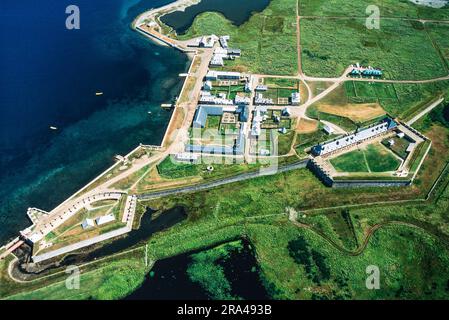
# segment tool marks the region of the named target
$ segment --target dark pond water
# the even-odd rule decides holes
[[[176,207],[162,213],[152,221],[152,216],[156,212],[149,208],[148,208],[141,220],[140,228],[129,233],[126,237],[116,240],[109,244],[89,253],[86,260],[90,260],[119,252],[129,248],[141,242],[147,241],[149,237],[156,232],[164,230],[169,228],[184,220],[187,216],[184,207]]]
[[[145,280],[141,287],[124,299],[127,300],[204,300],[209,299],[207,292],[198,284],[191,281],[186,272],[188,267],[191,262],[190,254],[183,254],[167,259],[157,261],[151,272],[147,275]]]
[[[192,24],[196,16],[204,12],[218,12],[222,14],[234,24],[238,26],[247,21],[253,12],[261,12],[267,7],[271,0],[202,0],[201,2],[195,5],[188,7],[184,12],[180,11],[176,11],[161,17],[161,21],[167,25],[175,29],[178,34],[184,34]]]
[[[262,300],[271,299],[260,279],[260,272],[256,258],[249,242],[243,240],[244,248],[242,252],[232,252],[230,258],[218,262],[223,268],[226,277],[230,283],[232,288],[231,292],[233,296],[241,297],[245,299],[258,300]]]
[[[202,251],[198,250],[159,261],[157,261],[151,272],[146,278],[141,287],[124,299],[131,300],[198,300],[211,299],[208,293],[200,284],[191,281],[187,273],[189,266],[192,262],[192,255]],[[232,288],[232,294],[247,300],[262,299],[269,299],[270,297],[261,281],[258,264],[250,245],[246,240],[242,240],[243,244],[243,250],[239,251],[233,251],[227,259],[217,261],[217,264],[223,267],[224,273]]]

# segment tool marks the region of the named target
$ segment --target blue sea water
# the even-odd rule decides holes
[[[113,163],[113,155],[125,154],[140,143],[160,144],[171,114],[160,108],[160,104],[169,101],[179,93],[182,82],[178,74],[187,70],[188,60],[185,55],[170,48],[155,45],[131,29],[129,25],[136,16],[147,9],[163,5],[172,0],[77,0],[76,4],[80,9],[80,30],[66,30],[66,7],[76,2],[64,0],[1,0],[0,5],[0,186],[0,244],[30,224],[26,216],[26,209],[31,206],[49,211]],[[104,96],[95,96],[96,91],[104,92]],[[56,126],[58,130],[50,130],[49,126]]]

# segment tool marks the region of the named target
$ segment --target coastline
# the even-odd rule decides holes
[[[188,7],[198,3],[202,0],[178,0],[176,1],[161,7],[151,9],[144,12],[134,19],[131,24],[131,28],[156,44],[164,46],[168,46],[169,45],[150,35],[143,32],[138,26],[148,19],[154,19],[154,16],[161,12],[167,14],[176,11],[183,11]],[[88,189],[119,165],[123,161],[117,160],[112,165],[96,176],[85,185],[50,211],[49,212],[50,215],[55,212],[67,206],[70,202],[88,195],[94,191],[98,186],[92,190]],[[169,120],[163,137],[159,145],[153,147],[164,149],[168,136],[173,133],[171,129],[175,118],[175,114],[179,108],[178,109],[176,104],[175,106]],[[16,237],[13,239],[8,240],[5,244],[0,247],[1,256],[2,260],[6,256],[5,253],[19,243],[21,237]],[[187,73],[189,73],[192,68],[193,61],[196,55],[196,50],[186,51],[176,47],[174,47],[185,53],[189,60],[189,67]],[[144,150],[148,147],[140,142],[137,146],[124,156],[125,160],[133,154],[142,149]],[[181,96],[186,84],[186,76],[178,96]],[[107,184],[107,181],[102,184]]]
[[[144,23],[145,20],[151,19],[155,19],[155,15],[162,12],[162,15],[168,14],[175,11],[185,11],[185,9],[193,5],[195,5],[201,2],[201,0],[178,0],[158,8],[153,8],[140,14],[140,15],[136,17],[132,23],[132,27],[134,28],[138,25]]]
[[[141,19],[144,20],[163,10],[170,10],[163,14],[167,14],[174,11],[183,11],[190,6],[201,2],[201,0],[178,0],[176,1],[161,7],[148,10],[138,16],[132,23],[132,29],[142,34],[137,27],[137,23],[143,23]],[[81,194],[89,187],[117,166],[121,161],[117,160],[117,161],[101,173],[55,208],[52,211],[56,210],[62,206],[67,202],[74,199],[77,196]],[[159,146],[156,146],[163,148],[171,125],[176,108],[174,108],[163,137]],[[189,51],[191,52],[184,52],[190,61],[189,67],[187,73],[189,73],[192,67],[192,63],[195,56],[195,52]],[[140,144],[123,157],[128,158],[134,153],[145,147],[141,142]],[[142,35],[160,45],[169,46],[165,43],[153,37],[149,37],[144,34]],[[181,95],[185,86],[185,80],[179,94]]]

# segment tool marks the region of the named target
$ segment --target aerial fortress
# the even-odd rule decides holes
[[[351,65],[337,78],[309,77],[302,72],[299,24],[297,22],[298,75],[283,76],[226,70],[227,63],[239,60],[248,53],[233,46],[232,36],[225,34],[210,34],[186,40],[175,39],[164,33],[159,17],[183,5],[181,0],[168,6],[146,12],[135,20],[133,26],[136,31],[160,44],[170,46],[191,56],[191,65],[184,77],[184,84],[178,99],[173,105],[173,113],[161,146],[140,145],[126,156],[117,156],[117,163],[49,213],[32,207],[27,213],[33,225],[21,231],[19,236],[3,248],[2,259],[25,243],[33,247],[32,261],[37,263],[126,234],[134,228],[137,203],[140,198],[145,199],[190,191],[190,184],[141,193],[136,188],[141,178],[124,188],[119,186],[120,182],[147,171],[150,165],[158,164],[168,157],[179,163],[195,164],[206,158],[225,158],[234,163],[255,164],[261,162],[274,163],[293,155],[297,156],[294,162],[279,165],[279,171],[308,166],[325,185],[336,187],[382,186],[406,186],[412,184],[433,143],[411,125],[441,103],[443,98],[436,99],[424,110],[408,121],[404,122],[387,114],[381,114],[353,130],[348,130],[333,122],[321,119],[317,122],[324,134],[322,140],[297,151],[289,137],[301,123],[315,121],[309,115],[308,108],[323,100],[346,81],[363,82],[383,82],[383,70],[373,66]],[[363,174],[346,171],[344,162],[362,149],[372,150],[389,161],[385,168]],[[312,84],[329,80],[330,85],[319,93],[315,92]],[[238,181],[234,177],[226,177],[211,186]],[[274,81],[290,83],[282,88]],[[258,175],[245,175],[241,179],[249,179]],[[281,150],[284,143],[288,146]]]

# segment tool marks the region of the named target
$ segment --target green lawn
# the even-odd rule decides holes
[[[137,249],[135,251],[113,257],[108,257],[89,265],[80,267],[80,281],[78,290],[69,290],[66,286],[66,282],[68,275],[64,268],[61,273],[50,276],[50,279],[37,280],[26,284],[18,284],[13,282],[8,278],[2,276],[2,285],[0,291],[0,296],[15,300],[82,300],[95,299],[106,300],[122,298],[134,291],[143,282],[148,269],[144,264],[143,254],[143,250]],[[1,261],[0,265],[3,272],[7,261]]]
[[[217,129],[220,127],[221,117],[222,116],[208,116],[206,121],[206,125],[205,128],[208,129]]]
[[[271,87],[291,88],[298,88],[298,80],[293,79],[277,78],[271,78],[267,77],[269,78],[264,78],[264,84]]]
[[[161,177],[173,179],[185,177],[195,176],[199,174],[200,168],[198,165],[186,163],[179,163],[175,161],[172,157],[168,156],[160,163],[157,167],[158,172]]]
[[[174,160],[171,156],[167,156],[157,167],[158,172],[161,177],[169,179],[176,179],[196,176],[201,177],[204,179],[215,179],[244,172],[250,170],[255,170],[262,165],[259,163],[253,163],[249,164],[243,163],[226,163],[225,160],[218,158],[213,158],[203,157],[202,162],[198,164],[188,163],[180,163]],[[206,168],[212,165],[214,169],[211,173]],[[215,162],[219,161],[219,163]]]
[[[393,151],[396,154],[403,159],[407,158],[408,152],[407,153],[406,150],[410,143],[410,141],[405,138],[400,138],[396,136],[392,138],[388,138],[382,141],[382,144]],[[391,140],[395,141],[393,145],[390,145],[389,142]]]
[[[364,151],[366,158],[369,167],[372,172],[384,172],[393,171],[397,169],[400,165],[400,161],[390,152],[381,144],[370,144]]]
[[[359,299],[384,299],[411,298],[422,299],[426,297],[438,298],[449,296],[446,287],[446,277],[441,275],[448,271],[449,253],[444,244],[422,231],[403,226],[393,226],[384,228],[374,234],[363,254],[353,257],[344,254],[315,234],[305,230],[289,241],[291,254],[301,273],[305,275],[310,285],[320,290],[302,294],[313,299],[351,299],[355,297]],[[365,285],[367,266],[377,266],[381,274],[379,290],[367,290]],[[298,259],[294,252],[293,244],[301,243],[302,255]],[[285,288],[287,283],[278,285]],[[284,263],[292,264],[288,260]]]
[[[278,133],[277,138],[278,136],[278,155],[284,155],[289,153],[291,149],[294,137],[295,137],[295,131],[291,130],[289,130],[286,134]]]
[[[349,152],[337,157],[330,160],[331,163],[337,171],[344,172],[369,172],[369,169],[365,160],[364,152],[360,150],[354,150],[356,151]]]
[[[400,164],[400,161],[383,146],[379,144],[370,144],[365,149],[355,150],[344,154],[330,160],[331,163],[337,171],[344,172],[387,172],[396,170]]]

